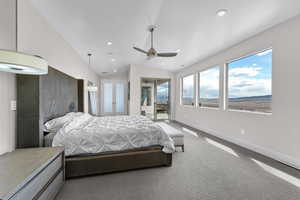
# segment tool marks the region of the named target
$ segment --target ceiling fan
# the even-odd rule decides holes
[[[134,46],[133,49],[134,49],[147,55],[149,57],[147,58],[160,57],[173,57],[177,55],[179,53],[175,52],[161,53],[160,53],[156,51],[153,47],[153,33],[156,27],[157,26],[151,25],[148,29],[151,34],[151,48],[147,51],[144,50],[140,48]]]

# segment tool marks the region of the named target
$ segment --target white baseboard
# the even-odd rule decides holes
[[[254,144],[237,139],[220,134],[213,130],[205,128],[197,128],[191,125],[187,124],[183,122],[177,121],[180,123],[185,124],[193,128],[204,132],[214,136],[232,143],[263,155],[271,158],[287,165],[300,170],[300,161],[289,156],[285,154],[268,149]]]

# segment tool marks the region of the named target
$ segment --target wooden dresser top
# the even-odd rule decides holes
[[[0,199],[5,199],[9,198],[22,188],[24,185],[34,177],[43,169],[54,159],[63,152],[63,147],[55,147],[53,148],[38,148],[18,149],[14,151],[0,156]]]

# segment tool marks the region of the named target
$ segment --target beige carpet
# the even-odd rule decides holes
[[[226,143],[215,138],[207,139],[207,134],[201,133],[198,138],[190,133],[185,132],[185,152],[176,152],[173,157],[173,167],[168,167],[156,168],[97,176],[77,179],[67,181],[63,189],[58,195],[57,200],[300,200],[300,188],[273,174],[279,170],[279,175],[288,173],[300,178],[299,171],[233,145]],[[176,127],[181,129],[181,126],[172,124]]]

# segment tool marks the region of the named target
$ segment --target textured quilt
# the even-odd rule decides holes
[[[125,116],[103,117],[94,117],[88,114],[83,114],[63,126],[54,137],[52,146],[64,146],[66,156],[93,153],[99,153],[128,150],[156,145],[162,145],[164,153],[173,153],[175,150],[173,140],[164,132],[162,128],[147,118],[142,116]]]

